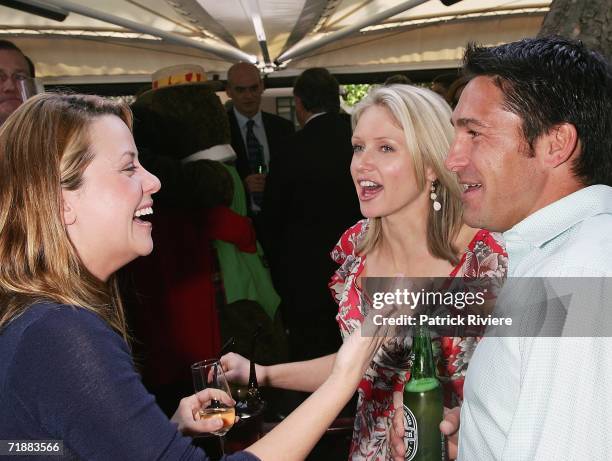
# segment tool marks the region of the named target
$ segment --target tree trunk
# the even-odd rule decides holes
[[[608,60],[612,60],[612,0],[553,0],[544,21],[538,36],[552,35],[554,34],[580,40],[591,49],[601,52]]]

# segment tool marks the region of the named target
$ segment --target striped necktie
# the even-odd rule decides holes
[[[251,118],[247,122],[246,142],[249,165],[251,173],[266,173],[266,166],[263,153],[263,147],[255,135],[253,129],[255,122]],[[263,194],[259,192],[251,194],[254,202],[261,208],[263,201]]]

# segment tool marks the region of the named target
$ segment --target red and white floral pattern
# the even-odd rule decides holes
[[[378,351],[358,386],[358,400],[349,459],[353,461],[386,461],[392,458],[388,438],[394,412],[393,391],[402,391],[405,380],[409,378],[411,338],[399,338]],[[330,280],[329,287],[339,307],[337,318],[344,339],[363,322],[361,292],[358,282],[367,257],[356,254],[355,250],[367,230],[369,220],[362,220],[347,230],[332,251],[331,256],[340,266]],[[438,357],[439,373],[445,389],[445,398],[447,406],[459,404],[463,398],[463,386],[466,370],[477,343],[478,338],[442,337],[434,345],[434,354]],[[494,277],[501,279],[505,278],[507,267],[507,255],[502,245],[500,236],[481,229],[469,245],[458,264],[450,275],[454,277]]]

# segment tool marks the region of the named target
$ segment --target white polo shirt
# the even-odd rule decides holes
[[[470,363],[465,382],[459,442],[459,461],[522,460],[553,461],[566,460],[609,460],[612,455],[612,337],[560,337],[544,338],[522,337],[502,338],[488,337],[480,342]],[[503,235],[509,256],[509,277],[612,277],[612,188],[600,184],[580,190],[532,214]],[[594,289],[587,298],[597,300],[590,308],[600,309],[602,328],[609,328],[612,299]],[[567,315],[579,318],[584,302],[572,299]]]

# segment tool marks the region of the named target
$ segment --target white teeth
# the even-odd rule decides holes
[[[138,217],[153,214],[153,210],[152,207],[148,207],[136,211],[134,215],[136,217]]]
[[[464,192],[470,188],[480,187],[482,185],[479,183],[475,183],[473,184],[462,184]]]
[[[375,187],[380,185],[378,184],[368,180],[361,180],[363,181],[359,181],[360,186],[363,187]]]

